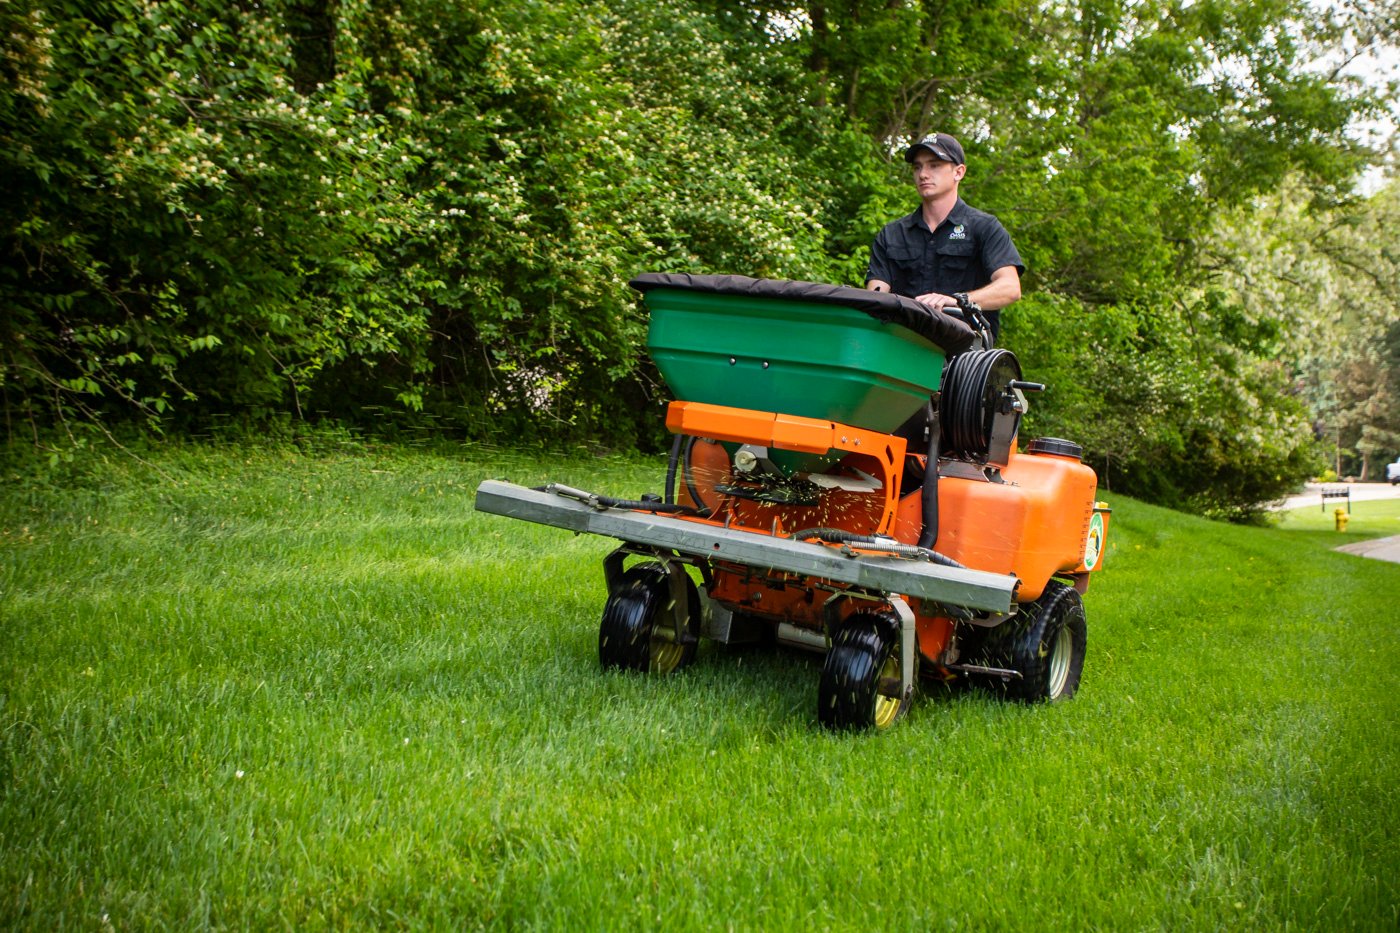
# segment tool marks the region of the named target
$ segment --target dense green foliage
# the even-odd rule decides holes
[[[701,648],[695,666],[667,680],[600,672],[596,629],[605,595],[600,564],[612,542],[472,512],[472,489],[486,476],[561,480],[628,497],[658,488],[665,463],[450,450],[338,447],[322,439],[319,450],[163,446],[149,462],[79,456],[58,483],[0,482],[0,929],[345,929],[988,930],[1394,930],[1400,921],[1400,734],[1393,725],[1400,670],[1396,566],[1339,554],[1315,504],[1298,531],[1228,527],[1116,497],[1105,566],[1086,595],[1089,639],[1083,686],[1070,704],[1024,708],[983,695],[923,696],[888,734],[832,736],[814,721],[819,658],[800,652]],[[1400,532],[1400,503],[1356,503],[1353,532]]]
[[[0,0],[0,254],[0,388],[10,433],[148,414],[184,430],[204,430],[213,418],[329,417],[357,423],[417,416],[461,435],[648,446],[658,443],[661,388],[641,351],[646,323],[625,281],[642,270],[724,272],[860,284],[873,231],[914,204],[898,153],[905,139],[934,127],[960,134],[970,154],[967,199],[1002,216],[1027,259],[1029,300],[1009,314],[1008,340],[1055,384],[1031,424],[1081,439],[1113,483],[1165,503],[1230,513],[1281,492],[1312,468],[1312,436],[1292,378],[1305,361],[1275,314],[1257,314],[1252,282],[1221,278],[1221,266],[1241,267],[1253,247],[1218,232],[1247,229],[1271,198],[1362,217],[1346,192],[1373,154],[1348,135],[1356,120],[1381,113],[1383,97],[1314,64],[1318,49],[1390,41],[1396,25],[1385,7],[1344,5],[1323,23],[1301,0],[1059,0],[788,3],[642,0],[417,0],[391,8],[365,1]]]

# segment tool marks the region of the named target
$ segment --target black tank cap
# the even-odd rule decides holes
[[[1065,439],[1046,437],[1042,437],[1031,440],[1026,451],[1031,454],[1046,454],[1069,457],[1079,460],[1082,458],[1082,447],[1078,444]]]

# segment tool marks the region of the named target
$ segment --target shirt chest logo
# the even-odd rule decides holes
[[[967,238],[965,226],[961,224],[957,224],[949,234],[948,239],[951,240],[964,240]]]

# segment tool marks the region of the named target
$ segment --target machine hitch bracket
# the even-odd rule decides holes
[[[1023,679],[1023,674],[1017,670],[970,664],[955,663],[946,665],[947,669],[965,673],[995,676],[1005,680],[1018,680]]]
[[[899,620],[900,626],[900,645],[901,667],[900,695],[902,700],[907,701],[912,697],[915,683],[915,656],[916,622],[913,612],[906,601],[899,596],[891,595],[886,598]]]

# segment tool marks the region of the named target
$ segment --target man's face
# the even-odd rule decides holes
[[[911,167],[914,183],[922,199],[936,199],[951,191],[955,192],[959,182],[965,173],[967,167],[941,160],[926,150],[921,150],[916,153]]]

